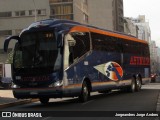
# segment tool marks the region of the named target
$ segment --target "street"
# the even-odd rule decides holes
[[[4,111],[78,111],[76,110],[81,111],[155,111],[156,109],[157,98],[159,93],[159,90],[155,90],[149,89],[151,90],[145,89],[144,89],[139,92],[131,93],[118,92],[118,91],[108,94],[98,94],[92,95],[91,100],[85,103],[79,103],[77,98],[64,100],[57,99],[51,99],[49,104],[45,105],[43,105],[39,102],[32,103],[13,107],[4,109]]]
[[[57,113],[57,111],[61,111],[62,113],[60,117],[56,115],[56,119],[60,119],[61,116],[66,116],[65,110],[66,112],[71,111],[68,113],[74,113],[67,116],[72,117],[81,117],[81,112],[87,112],[88,116],[87,115],[87,119],[90,117],[95,116],[94,113],[99,112],[104,112],[103,117],[108,116],[104,113],[108,114],[112,111],[117,112],[135,111],[136,112],[146,111],[151,112],[151,111],[155,112],[157,108],[157,103],[159,95],[160,85],[159,83],[151,83],[143,86],[141,92],[129,93],[118,91],[113,91],[112,93],[106,94],[92,93],[91,100],[85,103],[79,103],[77,98],[73,98],[55,99],[50,99],[50,103],[46,105],[42,105],[40,102],[36,102],[28,104],[20,105],[3,109],[0,111],[6,111],[23,112],[27,111],[32,112],[44,112],[49,111],[47,115],[50,114]],[[50,120],[51,118],[46,117],[48,118],[44,119]],[[98,117],[94,117],[94,119],[99,119]],[[144,118],[138,117],[145,120],[147,117]],[[148,118],[150,120],[151,118],[152,117]],[[112,119],[114,119],[113,116]]]

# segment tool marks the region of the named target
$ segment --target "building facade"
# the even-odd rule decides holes
[[[149,24],[149,22],[147,22],[144,15],[139,15],[137,18],[125,17],[124,28],[125,26],[125,33],[128,34],[134,35],[136,37],[142,40],[148,41],[150,44],[151,40],[151,32]]]
[[[88,0],[89,14],[89,24],[94,26],[110,30],[115,31],[124,32],[124,25],[123,16],[124,18],[123,13],[123,0]]]
[[[127,17],[125,17],[124,20],[124,33],[126,33],[126,34],[134,36],[138,38],[138,31],[139,29],[137,25],[135,25],[131,18]]]
[[[138,38],[144,40],[148,41],[150,44],[151,40],[151,32],[150,28],[149,23],[147,20],[146,22],[145,15],[140,15],[136,18],[132,19],[132,21],[133,21],[135,25],[137,25],[139,30],[138,31]]]
[[[123,4],[123,0],[113,0],[113,4],[112,2],[113,7],[113,11],[114,21],[113,19],[114,23],[114,29],[115,31],[124,32],[124,19]]]
[[[49,18],[50,9],[49,8],[49,4],[48,0],[0,0],[0,62],[5,62],[6,59],[8,55],[3,52],[3,47],[4,39],[9,36],[12,35],[18,35],[21,31],[22,29],[26,27],[30,24],[34,22],[35,20],[39,20]],[[14,44],[15,44],[14,41],[11,41],[9,48],[13,48]]]
[[[159,68],[159,60],[158,57],[159,59],[158,54],[158,47],[156,46],[156,42],[155,41],[151,41],[150,44],[150,52],[151,66],[151,72],[153,73],[157,73]]]
[[[73,20],[81,23],[88,24],[88,0],[49,0],[50,8],[50,18],[64,19]]]
[[[4,54],[3,50],[3,46],[4,40],[7,37],[11,35],[18,35],[21,31],[23,29],[35,21],[51,18],[64,19],[72,20],[85,24],[87,24],[106,29],[123,32],[124,31],[123,26],[123,0],[0,0],[0,62],[5,62],[8,54]],[[8,48],[13,48],[14,44],[16,44],[12,40]]]

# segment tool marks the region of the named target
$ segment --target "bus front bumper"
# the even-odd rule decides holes
[[[13,94],[15,98],[21,99],[32,98],[41,98],[45,97],[52,98],[62,98],[63,94],[63,92],[62,88],[14,88],[13,90]]]

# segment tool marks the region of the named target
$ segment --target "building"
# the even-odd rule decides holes
[[[124,32],[124,16],[123,12],[124,14],[123,9],[123,0],[113,0],[113,4],[111,5],[113,5],[113,9],[114,23],[114,29],[115,31]]]
[[[145,15],[139,15],[138,18],[135,18],[131,20],[136,24],[134,25],[137,25],[139,29],[138,32],[138,38],[144,40],[149,41],[147,42],[151,42],[151,32],[150,28],[149,23],[147,20],[146,22]]]
[[[123,15],[123,0],[88,0],[89,14],[89,24],[102,28],[107,29],[114,31],[124,32]]]
[[[4,54],[3,50],[3,46],[4,40],[5,38],[11,35],[18,35],[21,31],[24,27],[25,28],[32,23],[39,20],[51,18],[66,19],[72,20],[85,24],[93,25],[94,26],[111,30],[123,32],[124,31],[123,24],[123,0],[0,0],[0,32],[0,62],[5,62],[8,54]],[[9,48],[13,48],[14,44],[16,44],[12,41],[9,46]]]
[[[19,34],[22,29],[26,27],[30,24],[34,22],[35,20],[39,20],[49,18],[50,9],[49,8],[49,4],[48,0],[0,0],[0,62],[5,62],[6,58],[7,58],[7,54],[4,54],[3,50],[3,46],[4,40],[5,38],[11,35],[15,35]],[[11,42],[9,46],[9,48],[12,48],[14,46],[14,42]],[[36,14],[35,16],[35,11],[37,11]]]
[[[50,18],[65,19],[73,20],[81,23],[88,24],[88,0],[49,0],[50,8]]]
[[[157,71],[160,76],[160,48],[158,46],[157,50],[157,54],[158,54],[157,58],[158,64],[158,71]]]
[[[137,18],[125,17],[124,28],[125,26],[125,32],[126,34],[130,34],[142,40],[145,40],[149,42],[150,44],[151,40],[151,32],[149,24],[149,22],[147,22],[144,15],[139,15]]]
[[[159,61],[158,52],[158,47],[156,46],[156,42],[155,41],[151,41],[150,44],[150,53],[151,67],[151,72],[153,73],[157,73],[158,71],[159,66],[158,68],[159,65]]]
[[[138,38],[138,31],[139,29],[137,25],[135,25],[131,18],[127,17],[125,17],[124,20],[124,33],[126,33],[126,34],[134,36]]]

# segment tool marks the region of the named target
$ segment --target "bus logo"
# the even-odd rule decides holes
[[[123,75],[123,71],[122,67],[117,63],[112,61],[110,62],[93,67],[96,69],[104,75],[106,76],[111,80],[115,81],[122,80]]]

